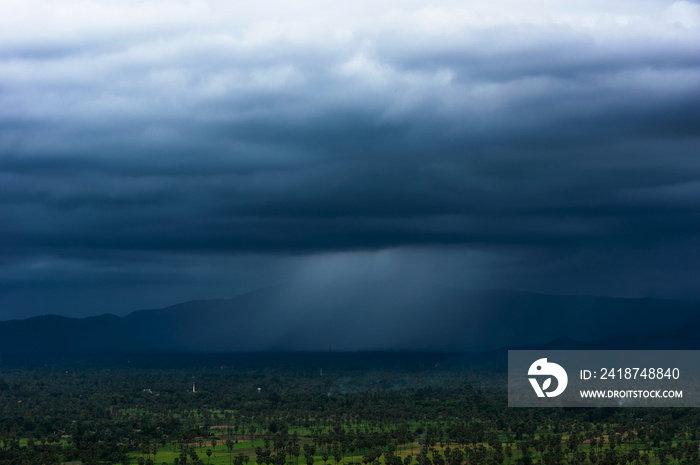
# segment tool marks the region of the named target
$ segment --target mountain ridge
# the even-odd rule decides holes
[[[0,352],[162,351],[187,352],[263,351],[437,350],[478,351],[508,347],[610,347],[638,345],[640,337],[648,340],[647,346],[674,347],[696,347],[694,333],[700,326],[700,301],[643,298],[631,299],[594,296],[562,296],[514,291],[450,291],[435,301],[413,305],[405,298],[392,306],[389,298],[370,303],[378,294],[371,289],[365,294],[335,295],[332,290],[304,295],[282,285],[254,290],[229,299],[192,300],[161,308],[136,310],[123,316],[107,314],[78,318],[49,315],[0,322]]]

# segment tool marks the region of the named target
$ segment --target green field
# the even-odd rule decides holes
[[[504,372],[477,369],[435,369],[432,362],[428,368],[376,367],[371,370],[341,367],[325,370],[322,378],[315,367],[293,365],[263,368],[240,367],[224,369],[222,363],[168,368],[90,367],[66,370],[62,367],[19,368],[2,373],[0,396],[0,465],[48,464],[145,464],[316,465],[596,465],[699,464],[700,413],[697,409],[611,408],[547,409],[507,408]],[[191,391],[192,379],[197,379],[198,392]]]

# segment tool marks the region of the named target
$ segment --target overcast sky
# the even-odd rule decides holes
[[[327,283],[383,279],[467,287],[523,289],[550,293],[700,298],[700,3],[684,1],[519,1],[258,1],[0,0],[0,320],[49,313],[84,315],[162,306],[189,299],[227,297],[272,283],[301,282],[312,288]]]

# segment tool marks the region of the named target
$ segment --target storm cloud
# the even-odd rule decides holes
[[[360,282],[370,277],[420,283],[428,294],[433,282],[480,287],[515,288],[545,292],[641,296],[699,297],[700,215],[700,4],[686,1],[558,2],[374,2],[264,1],[253,4],[212,1],[0,1],[0,317],[9,318],[44,313],[80,315],[164,305],[192,298],[224,297],[279,282],[321,283],[330,275],[344,282]]]

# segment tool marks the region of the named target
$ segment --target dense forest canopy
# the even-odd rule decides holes
[[[35,360],[17,366],[5,362],[0,381],[0,463],[12,464],[99,463],[223,463],[280,465],[291,464],[479,465],[586,464],[618,465],[660,463],[698,463],[700,413],[695,409],[634,409],[630,408],[542,409],[508,408],[505,373],[494,363],[469,364],[452,354],[401,354],[250,354],[227,357],[218,355],[93,362],[61,362],[42,365]]]

